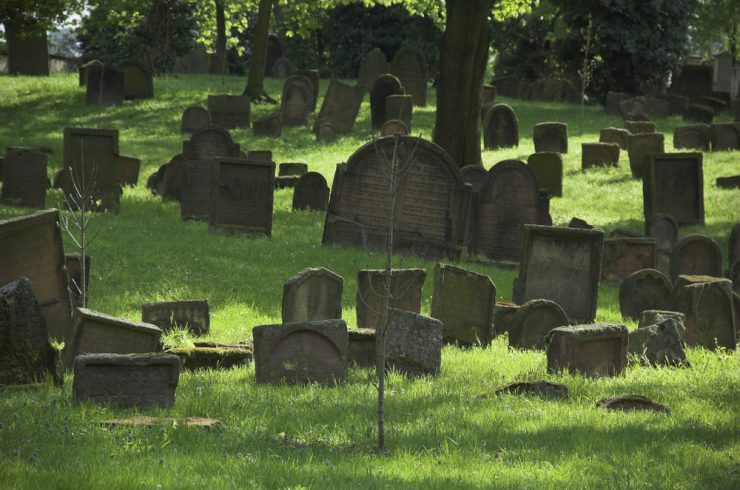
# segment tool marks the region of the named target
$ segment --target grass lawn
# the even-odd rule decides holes
[[[690,369],[648,369],[631,362],[624,377],[590,380],[568,375],[547,375],[544,353],[507,350],[506,338],[499,338],[487,349],[444,348],[440,377],[408,380],[392,374],[387,399],[387,456],[375,455],[375,393],[367,370],[351,369],[347,385],[337,388],[256,386],[253,369],[181,374],[175,409],[152,415],[218,417],[224,424],[213,431],[178,426],[159,429],[107,429],[100,422],[131,413],[88,405],[72,407],[70,375],[62,391],[50,386],[0,390],[0,488],[335,488],[339,487],[432,488],[740,488],[740,355],[689,348]],[[343,317],[353,326],[357,270],[383,266],[383,254],[321,246],[323,213],[291,211],[292,190],[276,190],[272,238],[248,239],[209,234],[206,223],[180,221],[178,204],[151,195],[144,185],[149,175],[179,152],[184,135],[179,132],[180,114],[189,104],[205,105],[207,94],[240,93],[245,81],[242,77],[189,76],[157,78],[155,84],[156,98],[104,109],[85,106],[76,75],[58,75],[48,78],[0,77],[0,146],[51,146],[50,177],[61,165],[63,127],[119,128],[121,153],[143,159],[138,187],[125,189],[120,213],[95,216],[98,239],[92,246],[90,307],[109,314],[139,321],[141,303],[162,300],[208,298],[211,308],[212,341],[249,340],[252,326],[280,322],[282,284],[302,268],[322,265],[344,276]],[[531,135],[535,122],[564,121],[570,125],[569,153],[564,156],[564,197],[550,201],[554,225],[565,225],[574,215],[603,228],[642,231],[642,183],[631,179],[626,152],[622,152],[619,168],[580,172],[580,143],[597,141],[601,127],[623,125],[600,107],[586,107],[584,136],[578,136],[578,108],[572,105],[501,99],[512,104],[520,120],[520,147],[482,153],[486,167],[508,158],[524,159],[534,151]],[[255,138],[249,129],[230,132],[243,149],[271,149],[276,162],[306,162],[331,182],[335,167],[371,137],[368,100],[366,96],[353,134],[328,145],[319,145],[308,128],[285,128],[281,139]],[[705,227],[681,228],[681,235],[702,232],[718,241],[726,260],[729,229],[740,220],[740,191],[716,189],[716,176],[740,174],[740,151],[704,154]],[[559,402],[529,398],[482,396],[511,381],[544,378],[569,385],[571,399]],[[672,415],[607,413],[593,407],[601,397],[629,393],[646,395],[673,408]],[[514,272],[476,261],[460,265],[492,276],[499,301],[510,301]],[[615,286],[600,287],[597,321],[621,322]],[[433,261],[397,256],[395,266],[427,268],[422,313],[430,313]],[[433,90],[427,107],[415,108],[414,133],[431,138],[435,103]],[[656,121],[671,152],[673,129],[684,122],[674,117]],[[31,210],[2,206],[0,219],[28,214]],[[47,206],[57,206],[62,194],[55,190],[47,193]],[[253,106],[253,119],[275,109],[265,104]],[[280,81],[267,80],[268,93],[280,94]],[[188,342],[182,335],[167,338],[172,342]]]

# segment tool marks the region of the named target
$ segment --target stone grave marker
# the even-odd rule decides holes
[[[585,170],[592,167],[599,166],[618,166],[620,149],[619,145],[615,143],[582,143],[582,169]]]
[[[527,163],[534,173],[539,187],[550,195],[560,197],[562,196],[563,166],[563,160],[560,153],[552,152],[538,152],[529,156]]]
[[[701,234],[691,234],[681,239],[675,246],[671,254],[670,269],[670,277],[674,280],[680,275],[701,275],[718,277],[722,277],[722,255],[718,244],[713,239]]]
[[[182,154],[175,155],[168,163],[163,166],[163,174],[161,178],[161,191],[159,192],[164,199],[171,199],[180,201],[181,197],[183,171],[184,165],[186,161],[185,156]]]
[[[542,122],[535,124],[533,131],[533,136],[535,152],[547,152],[568,153],[568,127],[567,123],[557,122]]]
[[[124,74],[119,70],[111,66],[101,65],[92,65],[87,70],[86,93],[85,101],[86,105],[91,105],[108,106],[121,104],[124,99]]]
[[[338,319],[342,319],[342,303],[343,277],[324,267],[316,268],[306,268],[288,280],[283,287],[282,310],[282,322],[286,323]]]
[[[150,98],[154,97],[153,78],[151,71],[144,67],[142,64],[132,60],[121,62],[117,67],[124,74],[123,93],[125,99],[139,99]]]
[[[648,134],[643,133],[628,136],[628,154],[631,173],[633,178],[644,178],[650,155],[664,153],[664,135],[661,133],[652,133]]]
[[[181,219],[186,220],[190,219],[197,220],[208,220],[210,211],[211,201],[212,176],[213,172],[212,168],[214,164],[214,160],[188,160],[183,163],[182,168],[180,205],[180,213]]]
[[[703,96],[712,92],[712,66],[685,64],[679,71],[672,73],[670,92],[676,94],[684,95],[689,97],[691,101],[697,101]]]
[[[473,165],[467,165],[460,168],[460,172],[465,183],[471,185],[473,189],[473,192],[477,193],[481,190],[487,174],[486,168],[481,165],[471,164]]]
[[[181,117],[181,131],[184,132],[191,133],[202,127],[211,125],[211,116],[207,109],[200,106],[191,106],[186,108]]]
[[[332,78],[330,81],[317,118],[314,128],[315,133],[321,124],[329,123],[340,134],[351,133],[360,108],[364,94],[364,90],[358,87],[348,85],[336,79]]]
[[[711,96],[703,96],[700,100],[700,104],[710,107],[713,111],[714,115],[718,115],[728,109],[727,101],[723,98],[719,98]]]
[[[516,309],[514,316],[508,328],[509,346],[521,349],[545,349],[547,335],[555,328],[569,325],[568,317],[561,307],[553,301],[542,299],[535,299],[527,302]]]
[[[443,341],[443,325],[440,320],[409,311],[392,308],[389,311],[389,324],[385,336],[385,366],[406,376],[412,377],[428,375],[438,376],[441,366],[441,353]]]
[[[672,289],[671,282],[665,274],[655,269],[643,269],[632,273],[621,282],[619,292],[619,301],[622,318],[638,319],[644,310],[670,310],[672,306]]]
[[[727,94],[732,92],[732,87],[734,63],[733,55],[726,51],[713,57],[713,78],[712,91],[720,93]]]
[[[727,189],[736,189],[740,188],[740,175],[731,176],[719,177],[716,179],[715,184],[718,188]]]
[[[515,303],[522,304],[533,299],[548,299],[554,301],[562,307],[572,322],[590,322],[595,318],[602,258],[603,234],[602,230],[553,227],[526,224],[525,228],[522,258],[519,267],[519,273],[514,283],[513,298]]]
[[[620,107],[621,115],[628,121],[632,115],[641,114],[649,118],[658,118],[667,117],[669,112],[669,106],[668,102],[660,98],[647,96],[639,96],[626,99],[620,102]]]
[[[663,96],[663,98],[668,104],[668,111],[669,115],[675,115],[682,116],[690,102],[689,98],[685,96],[673,94],[668,94]]]
[[[385,271],[380,269],[361,269],[358,273],[358,284],[356,296],[356,304],[357,324],[358,328],[367,328],[376,329],[381,324],[385,287]],[[422,288],[426,277],[426,271],[422,269],[408,268],[410,269],[393,269],[391,276],[391,296],[390,307],[417,313],[420,313]]]
[[[736,123],[715,123],[711,125],[710,136],[712,151],[740,150],[740,124]]]
[[[601,129],[599,142],[604,143],[613,143],[618,144],[621,150],[628,150],[628,139],[631,133],[627,129],[609,127]]]
[[[625,93],[621,92],[609,91],[606,96],[606,110],[608,114],[621,116],[621,102],[625,100],[629,99],[629,95]]]
[[[180,361],[176,355],[168,354],[119,354],[104,353],[81,355],[74,360],[74,377],[72,391],[72,399],[74,403],[91,402],[97,404],[110,405],[117,408],[134,408],[142,410],[156,408],[173,408],[175,401],[175,393],[179,378]]]
[[[638,395],[621,395],[615,397],[605,398],[596,403],[596,407],[602,409],[610,411],[629,412],[644,411],[667,414],[673,413],[671,409],[644,396]]]
[[[360,367],[376,367],[376,333],[374,329],[357,329],[348,331],[349,343],[349,362]]]
[[[654,269],[656,265],[656,241],[651,238],[608,238],[604,242],[602,265],[602,280],[615,283],[619,283],[634,272],[644,269]]]
[[[407,46],[402,46],[395,54],[389,65],[389,71],[398,78],[408,94],[412,96],[414,105],[422,106],[426,106],[428,72],[426,63],[422,52],[415,48]]]
[[[483,84],[481,88],[481,107],[490,105],[494,105],[496,100],[497,91],[495,86],[487,84]]]
[[[282,79],[289,77],[293,74],[294,70],[293,64],[290,61],[290,60],[284,57],[280,57],[275,60],[272,66],[271,73],[270,71],[272,77]]]
[[[691,149],[703,151],[710,151],[710,126],[706,124],[693,124],[675,128],[673,138],[674,149]]]
[[[515,320],[516,316],[515,315],[520,306],[510,302],[506,302],[498,301],[495,306],[494,317],[494,332],[495,336],[501,335],[508,332],[508,331],[516,328]]]
[[[211,118],[212,124],[226,129],[239,128],[248,128],[250,124],[250,99],[248,96],[234,95],[209,95],[207,101],[207,105]]]
[[[365,54],[362,59],[359,69],[357,80],[357,86],[364,90],[369,90],[375,80],[381,75],[388,72],[388,62],[386,56],[382,50],[376,47]]]
[[[309,79],[303,76],[297,75],[292,75],[285,80],[283,85],[281,103],[281,110],[284,126],[297,126],[306,125],[308,121],[308,116],[315,101],[313,97],[313,85]]]
[[[388,119],[386,111],[386,98],[391,95],[399,95],[405,93],[404,88],[400,81],[396,76],[387,73],[379,76],[375,79],[371,87],[370,92],[371,125],[373,130],[378,130]]]
[[[252,126],[254,136],[259,137],[272,137],[276,138],[281,136],[283,123],[282,117],[282,113],[278,112],[253,121]]]
[[[518,146],[519,140],[519,135],[518,120],[512,107],[506,104],[495,104],[488,109],[483,118],[483,135],[485,148],[490,149],[513,147]]]
[[[411,131],[412,125],[413,103],[413,97],[410,95],[403,94],[405,95],[389,95],[386,99],[386,117],[390,120],[399,120],[403,122],[406,128],[407,134]]]
[[[657,214],[650,222],[646,222],[646,234],[656,240],[656,259],[657,269],[666,274],[669,274],[670,266],[670,254],[678,238],[678,225],[672,217],[664,214]]]
[[[73,307],[86,307],[82,300],[83,283],[82,278],[82,261],[80,253],[65,254],[65,266],[67,274],[70,299]],[[89,291],[91,258],[89,255],[85,255],[85,275],[84,288],[86,292]]]
[[[656,214],[666,214],[672,216],[679,225],[704,225],[703,165],[702,153],[671,153],[669,154],[654,154],[649,157],[643,178],[643,201],[645,221],[649,223]]]
[[[272,151],[270,150],[250,150],[245,153],[241,152],[239,158],[245,160],[253,160],[267,162],[273,162]],[[292,163],[287,165],[293,165]],[[297,165],[303,165],[302,163]]]
[[[657,324],[648,325],[629,332],[629,343],[628,352],[639,357],[643,363],[655,366],[662,365],[673,365],[678,366],[683,365],[687,362],[683,344],[682,331],[683,325],[672,318],[668,318]]]
[[[434,289],[431,308],[431,316],[443,322],[443,335],[445,342],[457,343],[463,345],[489,345],[494,336],[493,325],[496,297],[496,288],[489,276],[464,269],[456,266],[444,264],[437,264],[434,273]]]
[[[345,322],[340,319],[298,322],[277,325],[266,325],[254,327],[253,331],[254,345],[255,375],[257,384],[279,384],[283,382],[290,384],[318,383],[324,385],[333,385],[344,382],[347,373],[348,361],[348,334]]]
[[[625,127],[631,134],[654,133],[656,132],[656,126],[654,122],[648,121],[633,121],[625,120],[624,123]]]
[[[674,285],[674,303],[677,311],[684,313],[688,345],[700,346],[710,349],[723,347],[731,351],[735,350],[737,338],[732,291],[732,282],[728,279],[715,277],[695,275],[680,275]]]
[[[47,154],[37,149],[20,147],[8,147],[5,152],[2,171],[3,179],[2,191],[0,195],[0,202],[9,205],[45,208],[45,202],[47,186]]]
[[[310,112],[315,112],[319,93],[319,83],[320,79],[319,70],[313,69],[298,69],[293,72],[293,76],[301,76],[307,79],[311,82],[311,88],[312,88],[310,104]]]
[[[78,83],[80,87],[85,86],[88,78],[89,68],[93,66],[101,66],[104,64],[99,60],[91,60],[79,66],[78,71]]]
[[[308,166],[306,163],[298,162],[288,162],[279,164],[278,175],[276,179],[276,188],[289,188],[294,187],[300,178],[308,172]]]
[[[141,164],[141,160],[134,157],[122,155],[118,155],[120,175],[119,174],[118,181],[121,186],[126,186],[135,187],[138,182],[138,178]]]
[[[210,320],[209,305],[207,300],[178,300],[174,301],[164,301],[142,304],[142,323],[151,324],[157,326],[165,333],[177,328],[185,328],[192,334],[196,336],[204,336],[210,334]]]
[[[380,133],[382,136],[395,135],[408,135],[409,133],[408,128],[404,122],[399,120],[392,119],[383,123],[382,127],[380,129]]]
[[[667,319],[673,319],[683,339],[685,336],[685,315],[681,312],[666,310],[644,310],[639,317],[638,328],[643,328],[660,323]]]
[[[181,369],[190,371],[207,370],[220,370],[229,369],[235,367],[246,367],[251,363],[253,356],[253,350],[251,345],[247,344],[220,344],[209,342],[195,342],[193,347],[185,347],[171,348],[164,352],[179,356]]]
[[[708,124],[712,124],[715,114],[713,108],[709,106],[698,104],[689,104],[686,108],[683,114],[683,119],[686,121],[690,121]]]
[[[625,371],[627,364],[628,338],[628,330],[624,325],[597,323],[595,324],[557,327],[550,332],[547,350],[547,359],[548,371],[552,373],[562,370],[579,373],[586,377],[617,376]]]
[[[117,129],[72,128],[67,126],[64,130],[64,164],[63,189],[66,195],[74,196],[74,179],[79,187],[84,182],[86,187],[92,183],[94,197],[99,203],[94,207],[101,210],[118,211],[120,204],[121,188],[120,179],[121,173],[119,153],[119,134]]]
[[[323,175],[317,172],[307,172],[298,179],[294,189],[292,205],[292,210],[307,210],[324,211],[327,209],[329,197],[329,188]]]

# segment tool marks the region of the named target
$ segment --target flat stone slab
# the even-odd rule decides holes
[[[624,395],[603,399],[596,403],[596,407],[612,411],[621,411],[625,412],[632,411],[650,411],[669,414],[671,413],[671,409],[648,398],[640,395]]]
[[[221,344],[220,345],[208,347],[202,347],[201,346],[172,348],[165,352],[179,356],[182,369],[193,371],[205,369],[219,370],[228,369],[235,367],[247,367],[252,360],[253,354],[251,345],[241,344],[235,344],[231,345]]]
[[[187,417],[181,418],[142,416],[144,415],[118,419],[113,419],[102,422],[102,425],[113,428],[120,427],[159,427],[168,426],[175,427],[179,426],[203,428],[206,429],[212,429],[216,428],[222,424],[221,420],[216,418],[200,417]]]
[[[528,382],[515,382],[507,385],[495,391],[497,395],[507,394],[527,396],[539,396],[544,398],[565,399],[569,398],[569,391],[567,385],[555,383],[543,380]]]

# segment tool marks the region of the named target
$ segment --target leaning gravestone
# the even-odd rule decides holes
[[[385,270],[363,269],[358,272],[358,284],[356,298],[356,304],[357,324],[358,328],[366,328],[377,329],[380,325],[383,314],[384,295],[386,290],[385,283]],[[390,291],[391,292],[390,307],[412,312],[419,313],[421,308],[421,297],[422,289],[426,276],[426,271],[422,269],[392,269]]]
[[[541,122],[534,125],[533,136],[535,152],[547,152],[568,153],[568,128],[567,123],[555,122]]]
[[[393,75],[385,73],[379,76],[375,79],[371,87],[370,92],[371,125],[373,130],[380,129],[384,122],[388,120],[386,109],[386,98],[391,95],[397,95],[404,94],[404,88],[399,79]]]
[[[549,198],[540,194],[538,185],[534,172],[525,164],[516,160],[508,160],[498,163],[490,169],[479,195],[477,242],[477,251],[495,260],[510,260],[519,261],[523,238],[523,224],[537,224],[548,225],[552,223],[549,214]]]
[[[207,126],[211,124],[211,116],[207,109],[200,106],[191,106],[186,108],[181,117],[181,131],[184,132],[191,133],[202,127]]]
[[[422,52],[415,48],[404,46],[399,49],[395,54],[389,65],[389,71],[398,78],[408,94],[412,96],[414,105],[425,106],[427,97],[427,82],[428,76],[426,63]]]
[[[628,120],[624,122],[625,128],[627,130],[632,134],[648,134],[656,132],[656,126],[654,122],[648,121],[630,121]]]
[[[508,330],[509,346],[521,349],[544,349],[546,345],[546,336],[555,328],[569,325],[568,317],[560,306],[553,301],[542,299],[534,299],[517,308]]]
[[[625,371],[627,364],[628,338],[628,330],[624,325],[598,323],[589,325],[564,326],[553,329],[549,335],[547,351],[547,364],[549,372],[556,372],[562,370],[579,373],[587,377],[616,376]]]
[[[633,273],[621,282],[619,292],[619,301],[622,318],[638,319],[644,310],[670,310],[672,306],[672,289],[671,282],[665,274],[655,269],[643,269]]]
[[[519,140],[519,135],[518,120],[511,106],[504,104],[495,104],[484,114],[483,121],[483,135],[485,148],[490,149],[513,147],[518,146]]]
[[[651,155],[648,159],[643,178],[643,204],[645,221],[650,223],[656,214],[666,214],[674,218],[679,225],[704,225],[703,165],[701,153],[672,153]]]
[[[700,275],[707,276],[722,277],[722,257],[720,249],[716,241],[706,236],[698,234],[693,234],[685,237],[676,244],[671,254],[670,271],[670,277],[674,280],[680,275]]]
[[[3,161],[2,176],[3,183],[0,200],[3,204],[41,208],[45,208],[45,201],[47,186],[47,154],[35,148],[7,147]]]
[[[154,97],[153,78],[151,71],[146,68],[141,64],[135,61],[125,61],[116,66],[124,75],[123,93],[125,99],[137,99],[150,98]]]
[[[213,160],[188,160],[183,163],[182,168],[180,206],[180,213],[181,219],[186,220],[190,219],[208,221],[211,203],[211,189],[213,176],[213,172],[212,168],[214,164]]]
[[[709,106],[698,104],[689,104],[686,108],[683,114],[683,119],[687,121],[691,121],[700,123],[711,124],[713,121],[715,114],[713,108]]]
[[[435,376],[439,373],[441,365],[441,354],[443,339],[443,323],[437,319],[422,315],[409,311],[392,308],[389,311],[388,327],[385,334],[385,367],[410,377],[429,375]]]
[[[59,222],[59,211],[55,209],[41,211],[26,216],[0,221],[0,284],[7,284],[21,277],[26,277],[31,281],[31,285],[46,320],[49,336],[61,340],[68,340],[71,317],[71,309],[67,281],[61,229]]]
[[[81,254],[77,253],[73,254],[65,254],[65,264],[68,280],[68,285],[72,307],[85,307],[83,300],[83,286],[86,298],[89,286],[91,259],[90,255],[85,254],[85,280],[83,285],[82,274],[82,263]]]
[[[60,376],[57,351],[50,345],[46,320],[34,294],[30,280],[26,276],[0,287],[0,386],[41,382],[49,373],[56,379]]]
[[[406,132],[409,133],[412,127],[413,101],[411,95],[391,95],[386,98],[386,117],[390,120],[399,120],[403,122],[406,128]]]
[[[288,280],[283,286],[282,311],[282,319],[283,323],[338,319],[342,319],[342,301],[343,277],[328,269],[319,266],[318,268],[306,268]]]
[[[562,307],[572,322],[590,322],[595,318],[602,258],[603,232],[599,230],[581,229],[531,225],[527,224],[525,230],[522,257],[519,267],[519,274],[514,283],[513,298],[515,303],[521,304],[533,299],[548,299],[554,301]]]
[[[599,142],[604,143],[613,143],[618,144],[621,150],[628,150],[628,139],[631,133],[627,129],[609,127],[601,129],[600,134]]]
[[[93,65],[87,69],[86,94],[85,101],[86,105],[93,105],[108,106],[121,104],[124,99],[124,74],[117,69],[109,66],[101,65]]]
[[[345,381],[348,364],[348,334],[345,322],[341,319],[329,320],[297,322],[278,325],[266,325],[254,327],[253,331],[254,345],[255,375],[257,384],[279,384],[284,382],[292,384],[318,383],[324,385],[333,385]]]
[[[619,145],[614,143],[582,143],[582,169],[585,170],[592,167],[599,166],[618,166],[620,149]]]
[[[325,211],[328,205],[329,193],[329,188],[323,175],[317,172],[307,172],[300,177],[296,183],[294,189],[292,205],[292,210],[308,210]]]
[[[493,326],[494,314],[496,299],[496,288],[489,276],[473,272],[453,265],[437,264],[434,273],[434,289],[431,308],[431,316],[443,322],[444,341],[466,345],[480,344],[488,345],[494,337]]]
[[[226,129],[239,128],[248,128],[250,124],[250,99],[248,96],[226,95],[209,95],[207,101],[208,110],[211,116],[211,123]]]
[[[639,357],[642,362],[653,366],[666,365],[680,366],[686,364],[686,357],[683,345],[682,334],[678,322],[672,318],[668,318],[657,324],[650,325],[639,328],[629,333],[629,345],[628,352]]]
[[[473,192],[478,193],[482,187],[487,175],[486,169],[481,165],[471,164],[473,165],[466,165],[459,169],[463,180],[466,184],[470,184],[472,186]]]
[[[696,275],[681,275],[676,281],[674,287],[674,303],[677,311],[684,313],[686,317],[685,322],[688,344],[694,346],[701,346],[710,349],[721,347],[735,351],[737,338],[732,291],[732,284],[729,279]]]
[[[642,238],[609,238],[604,241],[602,268],[602,280],[609,282],[619,283],[631,274],[639,270],[656,268],[656,244],[654,239]]]
[[[734,123],[716,123],[711,125],[710,135],[712,151],[717,151],[730,150],[728,151],[740,150],[740,124]]]
[[[115,211],[119,210],[121,190],[120,178],[121,174],[119,152],[119,134],[117,129],[71,128],[67,126],[64,130],[64,165],[63,190],[66,195],[74,198],[76,193],[75,186],[92,187],[93,191],[93,196],[98,203],[94,208],[104,210]]]
[[[273,114],[257,119],[252,122],[252,128],[254,136],[259,137],[280,137],[282,133],[282,128],[283,124],[282,113],[278,112]]]
[[[294,71],[293,75],[303,77],[309,80],[312,89],[309,110],[313,113],[316,109],[316,105],[318,100],[319,90],[319,85],[320,79],[319,70],[313,69],[300,69]]]
[[[212,165],[213,172],[211,182],[209,216],[209,231],[248,236],[271,236],[275,181],[275,165],[273,161],[246,160],[231,158],[217,158]]]
[[[364,90],[369,90],[375,80],[381,75],[388,72],[388,62],[386,57],[382,50],[378,48],[374,48],[363,56],[361,62],[357,79],[357,86]]]
[[[308,116],[315,101],[313,97],[313,85],[309,79],[303,76],[297,75],[292,75],[286,79],[283,85],[281,101],[281,111],[284,125],[289,126],[295,126],[306,125],[308,120]]]
[[[348,85],[336,79],[332,78],[330,81],[317,118],[314,128],[314,133],[321,124],[328,123],[334,127],[338,133],[342,134],[351,132],[358,114],[364,94],[364,91],[360,88]]]
[[[168,301],[142,304],[142,322],[155,325],[161,329],[165,333],[177,328],[186,328],[192,334],[196,336],[202,336],[210,334],[210,320],[209,305],[207,300],[180,300],[176,301]]]
[[[560,153],[552,152],[539,152],[530,155],[527,161],[527,165],[531,168],[535,175],[539,188],[545,191],[552,196],[562,196],[563,168],[563,160]]]
[[[660,154],[664,152],[664,135],[661,133],[645,133],[641,134],[630,135],[628,139],[628,154],[631,172],[633,178],[643,178],[647,170],[648,162],[651,154]]]
[[[673,138],[674,149],[691,149],[703,151],[709,151],[710,147],[710,126],[706,124],[693,124],[675,128]]]

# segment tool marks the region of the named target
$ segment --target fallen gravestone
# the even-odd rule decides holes
[[[320,77],[319,70],[313,69],[298,69],[293,72],[293,76],[300,76],[306,78],[311,84],[311,98],[310,102],[309,107],[310,112],[315,112],[319,93],[319,87]]]
[[[668,318],[659,323],[639,328],[630,332],[628,352],[638,357],[643,363],[655,366],[667,365],[674,366],[679,366],[687,364],[686,355],[684,349],[681,328],[673,318]]]
[[[423,53],[418,49],[412,47],[404,46],[397,51],[389,64],[389,71],[398,78],[408,94],[412,96],[414,105],[425,106],[427,97],[427,81],[428,77],[427,68]]]
[[[735,350],[737,338],[732,290],[732,284],[729,279],[706,276],[682,275],[675,281],[673,294],[675,309],[685,315],[686,336],[689,345],[701,346],[711,350],[720,347],[730,350]]]
[[[630,135],[628,138],[628,154],[631,173],[633,178],[643,178],[647,171],[648,162],[651,155],[664,153],[664,135],[661,133],[651,133],[647,134],[642,134]]]
[[[377,362],[376,355],[376,333],[374,329],[358,329],[348,331],[349,343],[349,362],[360,367],[375,367]]]
[[[280,137],[282,133],[283,120],[282,119],[282,113],[278,112],[253,121],[252,126],[254,136],[259,137]]]
[[[239,128],[248,128],[250,124],[250,99],[248,96],[226,95],[209,95],[207,101],[207,105],[211,118],[212,124],[226,129]]]
[[[520,349],[544,349],[546,345],[546,336],[555,328],[569,325],[568,317],[561,307],[553,301],[542,299],[533,299],[517,308],[511,321],[508,325],[509,346]]]
[[[384,122],[391,120],[401,120],[404,124],[408,134],[411,130],[412,126],[413,104],[413,96],[405,94],[403,95],[389,95],[386,99],[386,116],[388,120]]]
[[[650,133],[656,133],[656,126],[654,122],[648,121],[633,121],[625,120],[624,123],[625,129],[629,131],[631,134]]]
[[[703,165],[702,153],[672,153],[670,154],[656,154],[649,157],[643,178],[643,199],[644,215],[646,223],[652,222],[653,217],[660,214],[671,215],[679,225],[704,225]]]
[[[388,62],[386,56],[382,50],[376,47],[365,54],[362,59],[360,65],[357,80],[357,86],[366,91],[370,88],[375,80],[381,75],[388,72]]]
[[[207,300],[179,300],[175,301],[167,301],[142,304],[142,323],[152,324],[160,328],[165,333],[178,328],[187,329],[192,335],[199,336],[209,335],[210,331],[210,320],[209,305]]]
[[[119,70],[111,66],[107,66],[102,65],[92,65],[87,69],[86,92],[85,101],[86,105],[91,105],[108,106],[121,104],[124,99],[124,74]]]
[[[393,75],[387,73],[379,76],[375,79],[371,87],[370,92],[371,125],[373,130],[377,130],[381,128],[384,122],[388,120],[386,109],[386,98],[391,95],[400,95],[405,93],[404,88],[399,79]]]
[[[208,346],[203,346],[198,343],[191,347],[181,347],[168,349],[165,353],[177,355],[180,361],[180,367],[185,370],[192,371],[202,370],[206,369],[211,370],[221,370],[230,369],[236,367],[244,368],[249,365],[253,357],[252,347],[247,344],[218,344],[204,343]]]
[[[439,374],[441,366],[441,354],[443,339],[443,323],[437,319],[404,310],[390,308],[389,313],[389,320],[388,327],[385,333],[385,366],[410,377],[429,375],[435,376]]]
[[[718,177],[715,182],[715,185],[720,188],[727,189],[736,189],[740,188],[740,175],[736,175],[734,176]]]
[[[600,137],[599,142],[604,143],[614,143],[619,145],[620,149],[624,150],[628,150],[628,139],[631,133],[627,129],[608,127],[610,128],[603,128],[600,132]]]
[[[37,149],[20,147],[8,147],[5,152],[2,170],[2,191],[0,195],[0,202],[9,205],[45,208],[45,202],[47,186],[47,154]]]
[[[84,284],[82,278],[82,262],[80,253],[65,254],[65,267],[68,279],[68,284],[70,300],[73,307],[85,307],[83,300],[83,288],[87,295],[89,289],[89,285],[91,258],[89,255],[85,255],[85,279]]]
[[[620,375],[627,367],[628,330],[624,325],[598,323],[587,325],[565,326],[553,329],[548,336],[547,357],[547,363],[548,371],[552,373],[562,370],[579,373],[586,377],[615,376]]]
[[[611,411],[621,411],[625,412],[636,411],[649,411],[670,414],[671,409],[646,397],[638,395],[625,395],[621,396],[615,397],[600,400],[596,405],[597,407]]]
[[[293,210],[307,210],[324,211],[327,209],[329,197],[329,187],[323,175],[317,172],[307,172],[300,177],[295,185],[293,196],[292,207]]]
[[[181,131],[184,132],[191,133],[202,127],[207,126],[211,124],[211,116],[207,109],[200,106],[191,106],[186,108],[181,117]]]
[[[340,134],[350,133],[353,129],[362,101],[364,94],[364,89],[346,84],[336,79],[332,78],[330,81],[317,118],[314,127],[314,133],[323,124],[330,124]]]
[[[515,147],[519,145],[519,135],[518,120],[512,107],[506,104],[495,104],[488,109],[484,115],[483,120],[483,129],[484,147],[488,149]]]
[[[634,272],[644,269],[652,269],[656,267],[656,241],[651,238],[609,238],[604,241],[602,268],[602,280],[615,283],[619,283]]]
[[[304,76],[296,75],[292,75],[285,80],[283,86],[281,104],[281,111],[283,119],[283,124],[287,126],[305,126],[308,121],[308,116],[315,101],[313,97],[313,85],[309,79]]]
[[[409,133],[408,127],[406,125],[403,121],[391,119],[383,123],[380,129],[380,133],[382,136],[395,135],[408,135]]]
[[[533,395],[545,398],[560,399],[567,399],[569,396],[569,391],[567,385],[541,380],[530,382],[515,382],[498,389],[495,393],[498,395],[508,394],[526,396]]]
[[[181,219],[186,220],[192,219],[206,221],[209,217],[211,198],[212,174],[213,160],[187,160],[182,165],[182,169],[180,203],[180,213]]]
[[[740,150],[740,124],[736,123],[716,123],[711,125],[710,136],[712,151],[728,151]]]
[[[661,272],[655,269],[644,269],[635,272],[624,279],[620,285],[619,294],[620,311],[623,318],[628,319],[638,319],[644,310],[670,310],[672,306],[672,287],[669,278]]]
[[[710,126],[706,124],[693,124],[675,128],[673,138],[674,149],[691,149],[703,151],[710,151]]]
[[[288,280],[283,286],[282,309],[282,319],[283,323],[338,319],[342,318],[342,300],[343,277],[328,269],[320,267],[317,268],[306,268]]]
[[[585,170],[592,167],[599,166],[618,166],[619,160],[620,146],[615,143],[582,143],[582,169]]]
[[[555,122],[542,122],[535,124],[533,131],[533,139],[535,148],[535,152],[545,152],[568,153],[568,127],[567,123]]]
[[[278,169],[278,175],[275,184],[276,188],[290,188],[294,187],[300,178],[308,172],[308,166],[306,163],[296,162],[290,162],[288,163],[280,163]]]
[[[384,297],[386,289],[385,284],[385,271],[378,269],[363,269],[358,272],[358,281],[356,301],[357,327],[376,329],[382,326],[383,308]],[[396,309],[419,313],[421,308],[421,297],[422,289],[426,276],[426,271],[422,269],[393,269],[390,286],[391,298],[389,306]]]
[[[128,100],[150,98],[154,97],[153,78],[151,71],[144,67],[142,64],[135,61],[129,60],[117,65],[117,68],[122,72],[124,77],[123,84],[123,92],[124,98]]]
[[[670,270],[670,276],[673,281],[680,275],[702,275],[718,277],[722,277],[722,255],[719,246],[716,241],[709,237],[699,234],[691,234],[681,239],[674,247],[671,255]]]
[[[471,164],[473,165],[466,165],[459,169],[463,180],[467,184],[471,184],[474,193],[480,192],[487,175],[486,169],[481,165]]]
[[[689,104],[686,108],[683,114],[683,120],[708,124],[712,124],[715,114],[713,108],[705,105],[697,104]]]
[[[563,168],[563,161],[560,153],[552,152],[538,152],[529,156],[527,163],[534,173],[538,184],[539,188],[545,191],[552,196],[562,196]]]
[[[96,210],[118,211],[120,204],[121,188],[120,179],[121,173],[119,153],[119,134],[117,129],[66,128],[64,130],[64,165],[63,188],[65,195],[72,199],[79,198],[75,187],[84,187],[92,190]]]

